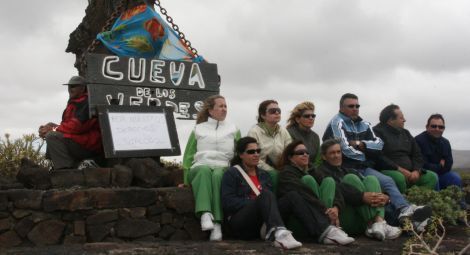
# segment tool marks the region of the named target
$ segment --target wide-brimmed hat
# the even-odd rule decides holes
[[[85,78],[81,76],[72,76],[69,81],[68,83],[62,84],[65,85],[85,85],[87,84]]]

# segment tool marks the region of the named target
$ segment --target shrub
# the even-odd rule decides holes
[[[438,192],[433,190],[425,189],[414,186],[408,190],[407,195],[408,200],[413,203],[423,205],[428,205],[432,207],[434,217],[445,219],[443,220],[455,225],[457,219],[464,219],[466,216],[465,210],[461,210],[459,202],[461,201],[464,196],[464,192],[462,192],[460,188],[456,186],[450,186]]]
[[[4,135],[5,138],[0,138],[0,175],[6,177],[10,178],[16,176],[19,169],[22,158],[27,158],[39,165],[45,167],[49,167],[50,165],[49,161],[46,159],[44,154],[41,150],[45,142],[34,134],[24,135],[20,138],[11,141],[9,133]]]

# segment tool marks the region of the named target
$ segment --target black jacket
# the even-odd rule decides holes
[[[325,177],[331,177],[335,180],[336,184],[336,193],[340,198],[337,199],[343,201],[347,204],[354,206],[358,206],[363,205],[363,192],[360,191],[353,186],[349,184],[342,182],[342,178],[347,174],[354,174],[362,178],[363,176],[354,169],[348,169],[341,167],[336,167],[329,164],[328,162],[324,161],[318,168],[310,172],[320,184]]]
[[[300,179],[308,173],[294,166],[289,164],[282,169],[279,174],[278,193],[278,197],[282,197],[291,191],[296,191],[307,201],[312,205],[317,208],[323,211],[327,211],[327,207],[323,203],[317,196],[310,187],[304,184]],[[343,203],[335,199],[334,203],[339,207],[343,206]]]
[[[221,196],[222,206],[224,213],[226,217],[232,215],[245,206],[250,200],[250,195],[252,192],[252,190],[239,171],[234,167],[230,167],[224,174],[222,179],[221,188]],[[256,173],[261,186],[262,186],[262,190],[268,190],[272,191],[272,184],[270,176],[267,172],[261,169],[257,168]]]
[[[375,133],[383,140],[384,146],[382,150],[382,154],[377,158],[376,167],[379,170],[398,170],[398,166],[402,167],[411,171],[417,170],[421,170],[424,162],[418,145],[413,137],[407,129],[398,129],[386,124],[379,123],[373,128]]]

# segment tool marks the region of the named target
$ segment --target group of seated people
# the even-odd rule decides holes
[[[210,231],[210,241],[222,240],[222,223],[225,233],[239,239],[251,239],[259,237],[285,249],[293,249],[302,246],[287,228],[294,231],[294,236],[301,232],[320,243],[345,245],[355,241],[351,236],[363,233],[368,237],[381,240],[398,238],[401,234],[401,227],[408,218],[417,231],[424,231],[432,212],[430,206],[410,204],[402,194],[412,185],[437,190],[452,185],[461,186],[461,180],[457,173],[451,171],[452,157],[449,141],[442,136],[445,126],[444,118],[439,114],[434,114],[429,117],[426,130],[415,138],[404,127],[405,118],[400,108],[392,103],[380,112],[380,123],[373,127],[359,116],[359,104],[357,95],[348,93],[341,96],[339,113],[332,118],[323,136],[321,146],[319,137],[312,129],[316,115],[314,104],[310,102],[302,102],[292,110],[286,128],[280,127],[281,110],[275,100],[265,100],[258,107],[258,123],[251,128],[246,136],[241,138],[240,130],[233,124],[226,121],[227,105],[224,97],[217,95],[206,99],[187,144],[183,159],[184,185],[192,188],[195,200],[195,214],[200,218],[202,231]]]

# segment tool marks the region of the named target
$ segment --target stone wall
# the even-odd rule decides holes
[[[43,190],[13,189],[0,191],[0,247],[65,244],[106,241],[113,242],[171,240],[207,240],[207,234],[201,231],[199,222],[194,215],[194,202],[191,190],[187,188],[133,188],[76,188]]]

